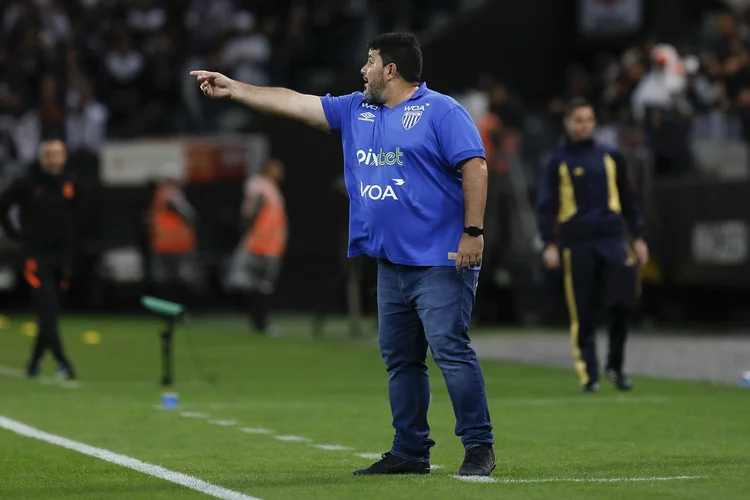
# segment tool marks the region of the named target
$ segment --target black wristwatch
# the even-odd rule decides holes
[[[463,232],[473,237],[477,237],[483,234],[483,229],[475,226],[468,226],[470,227],[465,227]]]

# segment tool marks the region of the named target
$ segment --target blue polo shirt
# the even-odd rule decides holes
[[[341,133],[344,159],[345,180],[350,199],[349,257],[364,255],[386,259],[396,264],[419,266],[455,266],[449,255],[457,251],[464,226],[464,203],[461,171],[456,168],[460,162],[473,157],[485,157],[485,151],[476,125],[464,108],[451,97],[429,90],[424,82],[408,100],[392,108],[366,102],[361,92],[336,97],[329,95],[320,98],[331,130]]]

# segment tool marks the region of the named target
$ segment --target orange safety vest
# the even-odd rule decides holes
[[[495,145],[492,139],[494,132],[502,130],[502,123],[498,116],[491,112],[487,112],[478,120],[477,125],[485,149],[488,168],[490,172],[501,173],[507,172],[507,165],[504,159],[496,157],[498,148],[502,151],[502,144]]]
[[[194,252],[196,245],[195,231],[181,216],[167,207],[169,201],[177,195],[177,187],[164,185],[157,188],[151,208],[150,241],[152,250],[158,254],[176,254]]]
[[[263,204],[252,225],[247,231],[244,238],[243,245],[248,252],[258,255],[274,257],[280,257],[285,253],[287,238],[287,220],[283,197],[277,185],[265,178],[258,177],[250,180],[248,184],[247,193],[249,200],[258,195],[262,196]]]
[[[493,173],[504,174],[508,173],[510,165],[506,154],[516,154],[520,145],[520,135],[515,129],[508,129],[504,127],[502,122],[496,114],[488,112],[478,120],[477,126],[486,151],[488,170]],[[495,131],[502,131],[500,143],[496,146],[492,140],[492,136]],[[505,154],[499,156],[495,155],[498,151]]]

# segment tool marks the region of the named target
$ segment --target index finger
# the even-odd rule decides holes
[[[208,71],[202,70],[195,70],[190,72],[191,77],[192,76],[196,76],[198,79],[198,81],[202,82],[211,77],[214,75],[213,73]]]

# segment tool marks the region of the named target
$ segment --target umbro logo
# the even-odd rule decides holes
[[[376,115],[370,112],[363,112],[365,113],[361,113],[357,120],[369,122],[374,122],[374,117],[375,119]]]

